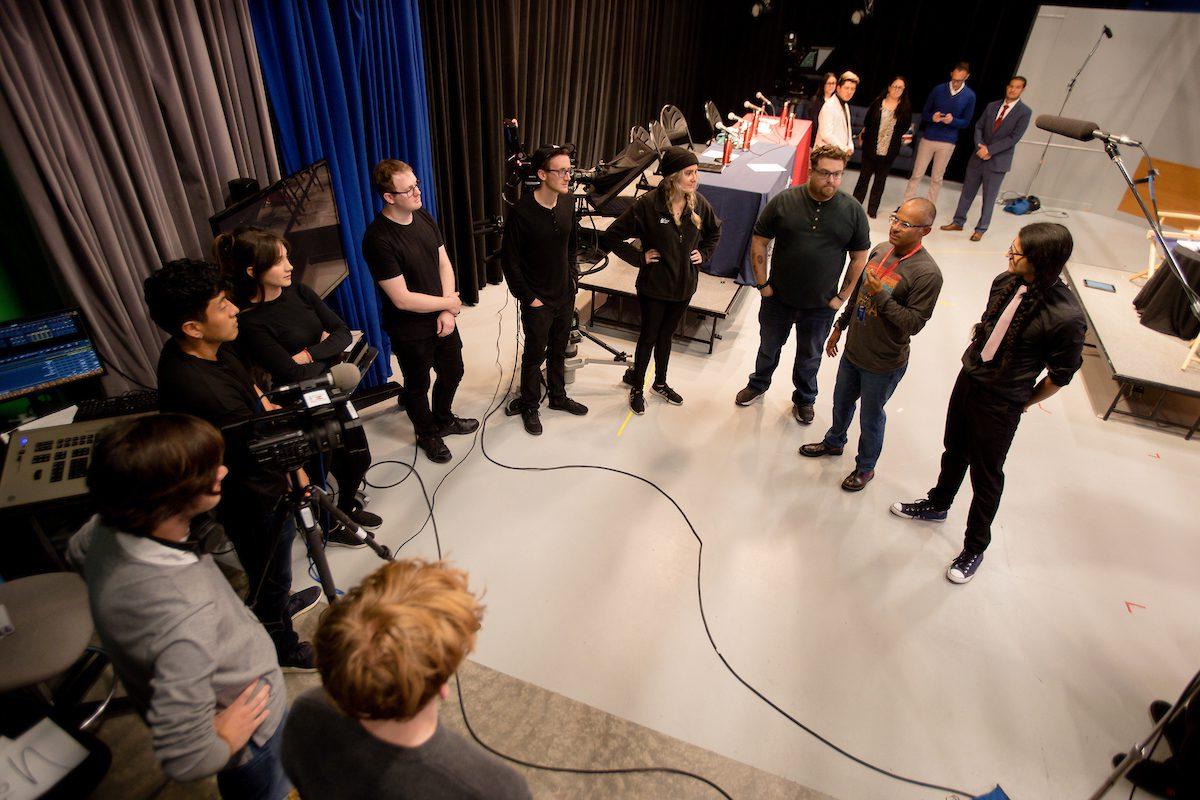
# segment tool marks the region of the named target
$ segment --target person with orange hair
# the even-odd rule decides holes
[[[410,798],[494,798],[502,800],[531,798],[523,777],[494,757],[438,723],[439,701],[449,697],[448,681],[474,646],[484,609],[467,587],[467,574],[442,563],[406,559],[382,566],[323,614],[314,642],[323,686],[301,694],[294,703],[284,728],[282,752],[283,767],[302,797],[335,800],[370,797],[376,800],[406,800]]]

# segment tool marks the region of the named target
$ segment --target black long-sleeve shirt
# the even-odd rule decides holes
[[[264,413],[252,379],[245,366],[228,344],[221,346],[214,362],[183,352],[175,338],[164,343],[157,368],[160,411],[189,414],[204,419],[219,429],[239,423]],[[269,470],[254,463],[245,448],[251,432],[247,426],[221,432],[225,441],[225,461],[229,474],[223,485],[223,498],[219,513],[236,513],[248,509],[260,514],[266,512],[287,489],[283,474]]]
[[[689,300],[697,289],[699,265],[692,263],[690,257],[693,250],[700,250],[703,264],[710,260],[719,242],[721,222],[704,196],[697,191],[695,210],[701,221],[700,228],[696,227],[686,206],[677,224],[667,208],[663,192],[656,190],[641,195],[600,237],[600,247],[607,252],[616,252],[621,258],[640,269],[636,284],[638,294],[655,299],[675,302]],[[647,264],[644,260],[644,252],[651,249],[659,250],[660,261]],[[625,242],[631,238],[639,238],[641,247],[637,248]]]
[[[1043,293],[1044,300],[1034,312],[1013,344],[1011,353],[1003,344],[991,361],[985,364],[980,361],[980,354],[1003,312],[1020,276],[1006,272],[993,281],[985,311],[962,358],[965,373],[994,394],[1016,405],[1025,406],[1043,370],[1047,371],[1049,379],[1057,386],[1066,386],[1082,364],[1082,348],[1087,327],[1083,313],[1070,288],[1060,280]]]
[[[307,286],[300,284],[284,288],[277,299],[248,307],[239,316],[238,345],[247,358],[266,370],[276,384],[293,383],[323,375],[351,342],[351,335],[346,323]],[[306,348],[314,361],[309,364],[298,364],[291,357]],[[322,333],[328,331],[330,335],[321,341]]]
[[[537,201],[532,190],[523,195],[505,221],[502,267],[511,292],[522,304],[528,306],[536,299],[547,305],[559,305],[573,299],[577,281],[577,270],[574,260],[577,242],[574,220],[574,201],[571,195],[558,195],[556,206],[548,209]]]

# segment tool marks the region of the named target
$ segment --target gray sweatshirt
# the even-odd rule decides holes
[[[275,733],[287,709],[287,696],[274,648],[266,631],[233,590],[210,556],[176,550],[142,537],[116,532],[93,517],[69,542],[70,561],[83,567],[95,627],[129,696],[151,730],[153,747],[164,772],[175,780],[191,780],[215,774],[231,763],[228,745],[217,736],[213,723],[215,713],[231,704],[245,687],[261,677],[270,685],[269,715],[251,739],[261,746]]]

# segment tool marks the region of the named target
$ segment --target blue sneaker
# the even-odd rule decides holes
[[[973,554],[964,549],[951,563],[946,570],[946,578],[956,584],[964,584],[969,582],[973,577],[984,557],[983,553]]]
[[[948,510],[938,508],[929,499],[921,499],[911,503],[895,502],[890,509],[894,515],[908,519],[936,522],[944,522],[948,515]]]

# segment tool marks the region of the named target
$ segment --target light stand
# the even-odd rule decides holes
[[[1103,38],[1112,36],[1107,26],[1099,36],[1095,44],[1075,74],[1068,83],[1066,94],[1057,115],[1061,116],[1080,76],[1098,49]],[[1033,185],[1044,163],[1052,138],[1052,133],[1047,139],[1037,165],[1024,193],[1025,198],[1029,196]]]
[[[1160,738],[1167,724],[1179,714],[1183,713],[1188,704],[1200,694],[1200,680],[1194,679],[1170,710],[1161,718],[1149,735],[1138,744],[1134,745],[1126,756],[1109,775],[1095,793],[1089,796],[1088,800],[1101,800],[1122,777],[1137,764],[1148,759],[1153,749],[1152,744]]]
[[[1200,321],[1200,298],[1189,284],[1171,249],[1167,244],[1158,220],[1150,211],[1137,189],[1133,180],[1120,154],[1117,143],[1109,138],[1104,145],[1104,149],[1121,174],[1151,229],[1160,247],[1166,255],[1166,260],[1188,297],[1190,308],[1195,317]],[[1151,170],[1146,180],[1152,197],[1154,192],[1155,171]]]

